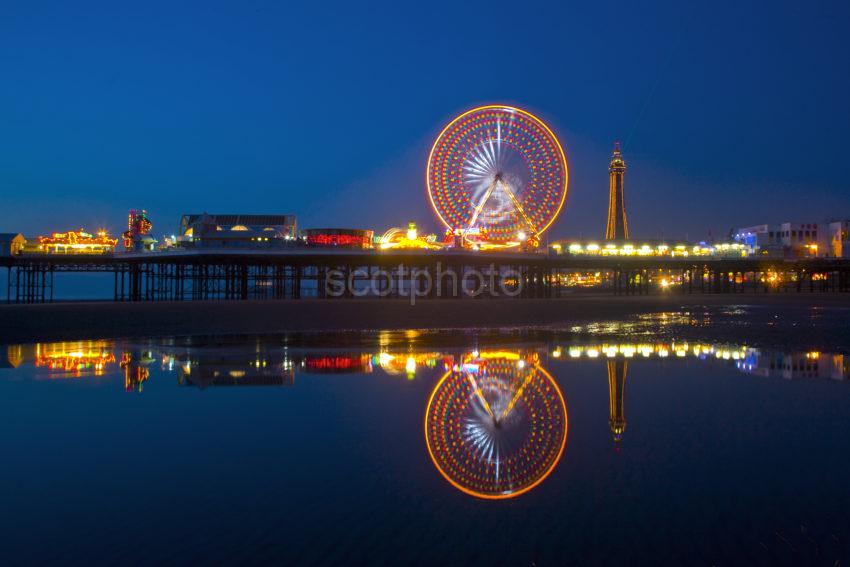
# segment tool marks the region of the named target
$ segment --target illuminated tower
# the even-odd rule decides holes
[[[609,205],[605,239],[610,240],[625,240],[629,238],[624,199],[624,174],[626,170],[626,166],[621,154],[620,142],[616,141],[614,146],[614,150],[609,167]]]
[[[626,427],[626,422],[624,414],[624,390],[628,367],[628,362],[623,359],[609,359],[607,363],[609,390],[609,403],[610,407],[609,420],[609,425],[615,442],[619,442]]]

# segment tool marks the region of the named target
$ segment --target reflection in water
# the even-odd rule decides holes
[[[378,354],[377,359],[378,363],[382,369],[389,374],[396,375],[404,374],[409,379],[414,379],[417,368],[435,368],[439,360],[443,358],[442,354],[438,352],[409,352],[405,354],[383,351]]]
[[[371,373],[373,369],[372,364],[372,357],[367,354],[342,354],[337,353],[331,354],[309,355],[305,356],[302,366],[305,372],[314,373]]]
[[[27,345],[10,345],[5,347],[5,356],[0,358],[0,368],[16,368],[26,363],[45,371],[48,378],[69,378],[104,375],[116,365],[133,374],[126,383],[137,385],[145,381],[143,368],[152,367],[156,357],[161,357],[163,371],[177,371],[180,380],[198,385],[213,383],[226,376],[236,384],[240,378],[253,375],[255,384],[263,382],[258,375],[288,375],[296,373],[348,373],[369,374],[379,367],[384,373],[403,375],[412,380],[420,369],[434,369],[458,357],[458,348],[439,351],[420,349],[393,350],[383,345],[351,352],[338,352],[331,347],[299,351],[266,344],[248,345],[179,347],[172,344],[124,345],[111,341],[73,341]],[[850,375],[850,357],[840,353],[804,352],[781,352],[738,345],[677,342],[662,343],[584,344],[557,345],[548,349],[543,341],[535,348],[542,353],[547,351],[553,359],[573,360],[596,359],[629,361],[633,364],[643,358],[715,360],[733,362],[741,372],[767,377],[847,379]],[[194,371],[206,376],[186,380]],[[619,394],[612,396],[612,401],[623,396]]]
[[[609,389],[609,403],[610,407],[609,418],[609,424],[615,443],[619,443],[626,426],[626,422],[624,412],[624,402],[625,382],[628,369],[628,361],[625,359],[615,359],[607,360],[607,365]]]
[[[99,376],[103,374],[107,367],[115,362],[115,357],[111,343],[104,341],[77,341],[35,345],[34,364],[35,368],[47,368],[49,377],[56,378],[94,376]],[[23,347],[19,347],[16,352],[19,362],[24,359]]]
[[[0,379],[7,416],[2,445],[11,463],[3,469],[5,533],[17,556],[44,563],[69,554],[123,559],[127,548],[125,510],[133,510],[137,535],[151,563],[190,558],[210,550],[229,561],[305,562],[319,548],[318,561],[360,563],[559,564],[566,553],[607,563],[651,563],[661,548],[677,559],[700,555],[713,563],[812,564],[847,557],[849,496],[846,484],[850,438],[846,435],[849,357],[839,352],[788,352],[706,340],[672,341],[642,337],[606,342],[536,329],[485,334],[463,332],[190,338],[164,338],[0,346]],[[104,537],[91,539],[85,527],[105,525]],[[57,493],[72,497],[57,510]],[[246,555],[246,540],[261,554]],[[47,534],[56,545],[39,548]]]
[[[554,380],[540,365],[534,352],[522,355],[512,352],[482,352],[466,356],[443,375],[430,395],[425,418],[425,437],[429,453],[436,467],[449,483],[465,493],[481,498],[500,499],[515,497],[533,488],[548,476],[560,459],[567,438],[567,414],[563,397]]]
[[[124,352],[121,357],[120,366],[124,373],[124,383],[126,392],[142,392],[144,383],[150,378],[150,372],[149,365],[154,362],[151,352],[134,351],[136,352]]]
[[[246,356],[244,351],[232,350],[214,349],[202,349],[190,356],[181,356],[182,364],[177,365],[178,383],[183,386],[194,386],[201,389],[210,387],[231,386],[290,386],[294,384],[295,375],[292,362],[286,354],[275,355],[255,352],[252,361]]]
[[[299,348],[267,339],[218,343],[195,339],[192,344],[177,345],[169,339],[142,345],[97,341],[80,341],[7,346],[0,368],[31,364],[36,370],[35,377],[53,379],[98,377],[120,368],[127,392],[142,392],[158,359],[162,372],[175,372],[178,385],[202,388],[225,386],[293,386],[296,374],[370,374],[375,372],[415,379],[419,370],[436,379],[438,368],[447,370],[430,393],[425,418],[425,444],[436,468],[449,483],[469,495],[492,499],[510,498],[526,492],[544,480],[556,466],[563,451],[567,434],[567,412],[561,391],[540,357],[564,362],[606,362],[609,402],[609,429],[618,448],[627,425],[625,414],[625,384],[630,367],[649,357],[675,361],[693,360],[733,366],[745,374],[790,379],[847,379],[850,374],[850,357],[837,353],[807,352],[778,352],[739,345],[680,342],[554,345],[540,340],[522,343],[521,348],[468,350],[468,337],[452,346],[452,337],[437,337],[425,344],[419,333],[407,333],[395,339],[381,333],[375,346],[343,350],[331,345]]]

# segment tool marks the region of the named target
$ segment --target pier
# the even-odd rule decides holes
[[[543,298],[563,297],[581,288],[566,284],[568,274],[596,272],[602,282],[594,288],[618,295],[740,293],[815,292],[850,292],[850,260],[823,258],[788,260],[754,256],[738,258],[720,257],[615,257],[543,253],[401,250],[317,249],[306,247],[275,250],[222,250],[216,249],[114,254],[22,254],[0,258],[0,267],[7,269],[6,303],[51,303],[57,284],[56,273],[102,273],[113,278],[115,301],[149,302],[162,301],[383,297],[460,298],[464,297]]]

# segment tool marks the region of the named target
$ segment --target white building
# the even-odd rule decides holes
[[[756,253],[775,257],[796,258],[824,255],[819,238],[825,233],[819,227],[818,223],[799,223],[785,222],[773,225],[765,224],[736,229],[734,233],[734,239],[753,248]]]

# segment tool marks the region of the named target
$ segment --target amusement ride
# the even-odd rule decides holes
[[[501,105],[488,105],[471,109],[451,121],[438,136],[429,155],[426,174],[428,194],[433,207],[446,229],[447,241],[467,248],[480,249],[515,247],[534,249],[539,245],[541,235],[557,217],[566,198],[568,181],[567,163],[562,147],[551,129],[537,117],[522,109]]]

